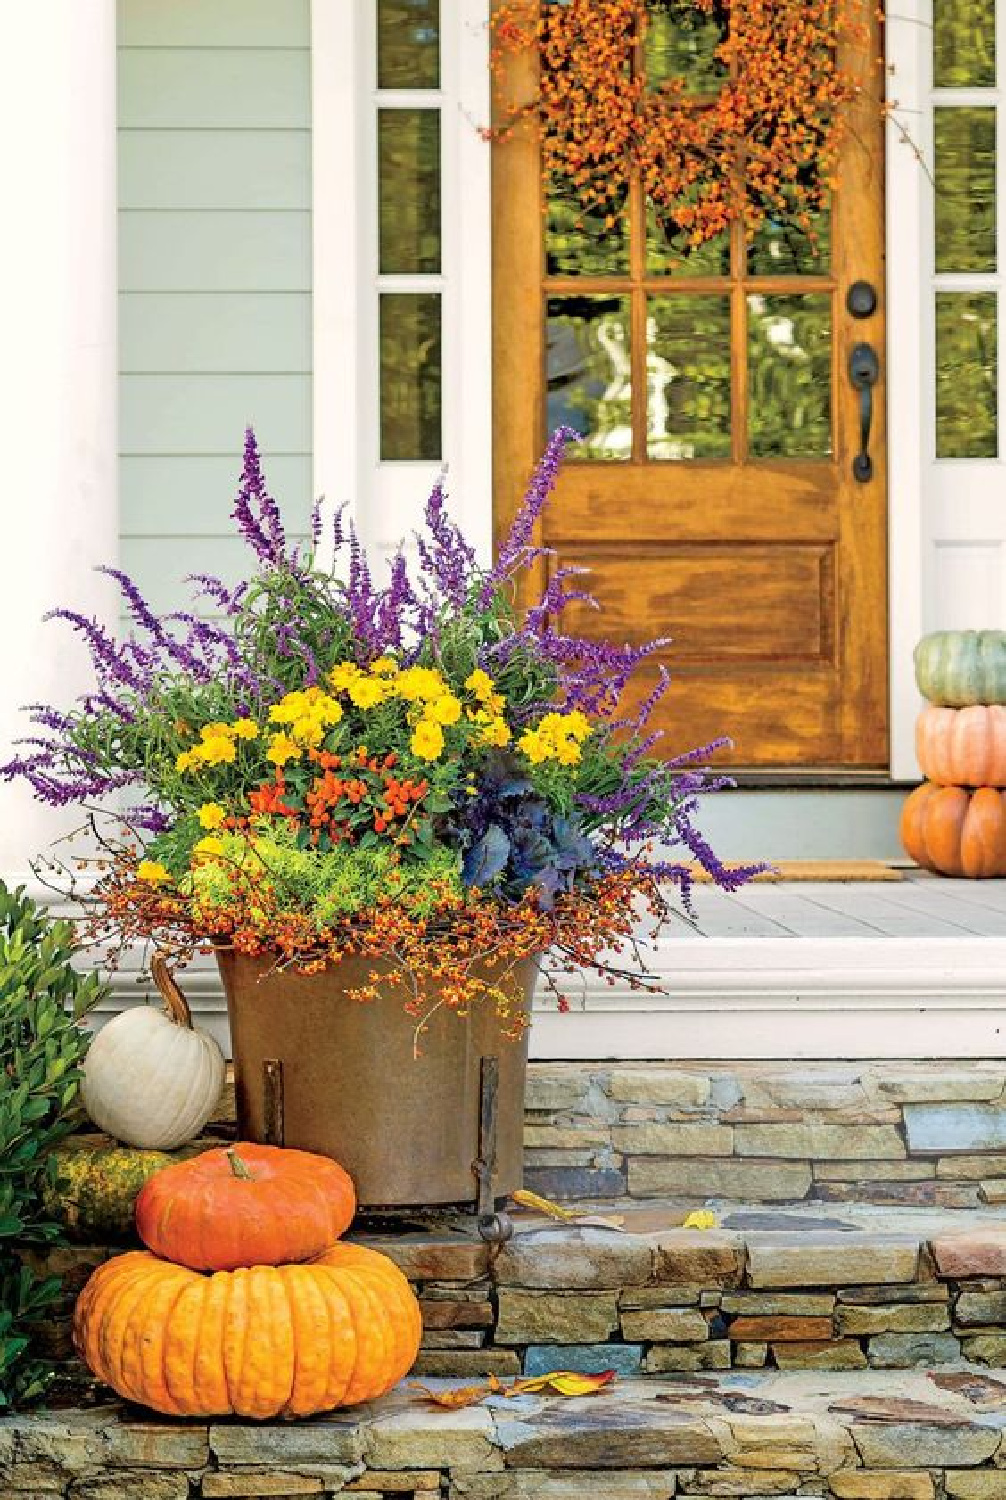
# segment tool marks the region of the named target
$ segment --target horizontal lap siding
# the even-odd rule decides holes
[[[120,438],[122,561],[158,608],[176,608],[186,600],[185,573],[215,572],[232,581],[244,571],[245,559],[229,522],[245,424],[255,425],[267,460],[267,474],[294,535],[305,533],[311,500],[311,185],[310,24],[307,0],[119,0]]]

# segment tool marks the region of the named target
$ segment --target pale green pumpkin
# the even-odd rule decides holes
[[[914,653],[916,680],[920,692],[932,704],[957,708],[980,704],[991,705],[1006,704],[1006,632],[995,630],[980,631],[944,631],[928,634],[919,641]]]

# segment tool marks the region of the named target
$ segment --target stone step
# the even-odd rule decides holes
[[[1006,1366],[1006,1223],[991,1213],[844,1207],[824,1216],[806,1207],[723,1206],[714,1229],[684,1229],[685,1208],[675,1204],[594,1205],[584,1208],[619,1221],[610,1228],[560,1225],[520,1212],[512,1240],[497,1253],[481,1243],[470,1228],[358,1236],[395,1259],[415,1284],[423,1305],[426,1332],[418,1369],[429,1374],[538,1374],[550,1369],[614,1367],[624,1374],[768,1367],[830,1369],[899,1368],[954,1362],[964,1357],[989,1366]]]
[[[527,1186],[553,1199],[677,1197],[700,1203],[710,1196],[768,1202],[866,1203],[963,1208],[1006,1203],[1006,1059],[946,1061],[572,1062],[532,1061],[529,1067],[525,1117],[525,1177]],[[234,1091],[231,1077],[210,1128],[234,1130]]]
[[[529,1071],[525,1125],[526,1185],[552,1198],[610,1197],[655,1198],[674,1196],[700,1202],[710,1196],[768,1202],[874,1203],[961,1208],[1006,1202],[1006,1061],[732,1062],[532,1062]]]
[[[0,1496],[5,1500],[190,1500],[220,1497],[342,1494],[348,1500],[428,1500],[681,1500],[718,1496],[819,1496],[837,1500],[991,1500],[1006,1495],[1006,1384],[971,1365],[907,1372],[768,1372],[628,1379],[591,1398],[567,1399],[546,1395],[496,1396],[459,1412],[434,1408],[410,1381],[379,1403],[325,1418],[284,1424],[153,1420],[123,1406],[0,1417]]]
[[[523,1210],[514,1215],[514,1237],[499,1251],[481,1242],[471,1219],[455,1218],[389,1233],[357,1227],[351,1236],[391,1256],[409,1276],[422,1302],[425,1332],[417,1371],[428,1375],[539,1374],[555,1368],[615,1368],[622,1374],[716,1371],[732,1368],[900,1369],[953,1363],[962,1357],[987,1366],[1006,1367],[1006,1223],[991,1213],[848,1207],[824,1215],[805,1205],[771,1209],[761,1205],[721,1205],[716,1228],[682,1228],[688,1208],[672,1203],[582,1206],[613,1221],[610,1228],[557,1223]],[[44,1335],[47,1351],[64,1360],[70,1355],[69,1320],[73,1298],[94,1266],[114,1251],[111,1247],[79,1246],[50,1251],[37,1268],[65,1276],[64,1304]]]

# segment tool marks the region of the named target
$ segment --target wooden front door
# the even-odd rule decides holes
[[[669,755],[726,733],[734,748],[719,758],[739,767],[885,769],[888,763],[883,208],[880,42],[872,0],[858,0],[872,37],[855,61],[863,86],[845,137],[831,210],[815,241],[784,225],[768,225],[748,244],[741,226],[683,258],[657,229],[636,183],[618,229],[594,233],[575,203],[550,190],[545,215],[538,143],[529,129],[494,146],[494,446],[496,532],[505,532],[548,433],[566,422],[585,438],[570,454],[539,539],[557,554],[530,583],[535,591],[551,565],[585,564],[602,610],[564,613],[568,626],[621,641],[673,637],[662,658],[675,680],[656,717]],[[849,374],[854,347],[865,342],[880,358],[869,441],[873,476],[864,483],[853,474],[860,443],[861,401]],[[846,305],[851,285],[862,280],[877,290],[877,311],[857,319]],[[696,45],[663,34],[663,59],[681,66],[680,46]]]

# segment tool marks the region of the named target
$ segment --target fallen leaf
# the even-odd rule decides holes
[[[928,1378],[939,1388],[961,1395],[974,1405],[990,1404],[994,1406],[1002,1405],[1006,1394],[1006,1384],[991,1377],[973,1372],[959,1372],[939,1373],[930,1371]]]
[[[438,1391],[416,1382],[412,1382],[412,1388],[418,1391],[431,1403],[444,1409],[457,1410],[477,1404],[488,1396],[502,1393],[504,1388],[495,1375],[490,1375],[487,1383]]]
[[[865,1396],[834,1403],[828,1408],[830,1412],[853,1416],[865,1421],[917,1423],[936,1426],[955,1427],[967,1425],[969,1420],[966,1416],[932,1404],[907,1398],[893,1397]]]
[[[512,1396],[547,1391],[567,1397],[589,1396],[597,1393],[615,1381],[617,1372],[610,1369],[596,1373],[587,1373],[567,1371],[556,1371],[537,1377],[518,1380],[506,1391],[506,1396]]]
[[[567,1209],[529,1190],[520,1189],[513,1192],[512,1196],[514,1201],[522,1206],[534,1209],[557,1221],[568,1222],[576,1218],[575,1211]]]
[[[705,1230],[718,1227],[718,1216],[710,1210],[698,1210],[689,1214],[683,1222],[682,1227],[692,1229]]]
[[[596,1215],[584,1214],[574,1209],[569,1209],[528,1190],[517,1190],[512,1195],[514,1201],[524,1207],[531,1208],[559,1222],[575,1224],[581,1226],[599,1227],[624,1232],[624,1217],[619,1215]]]

